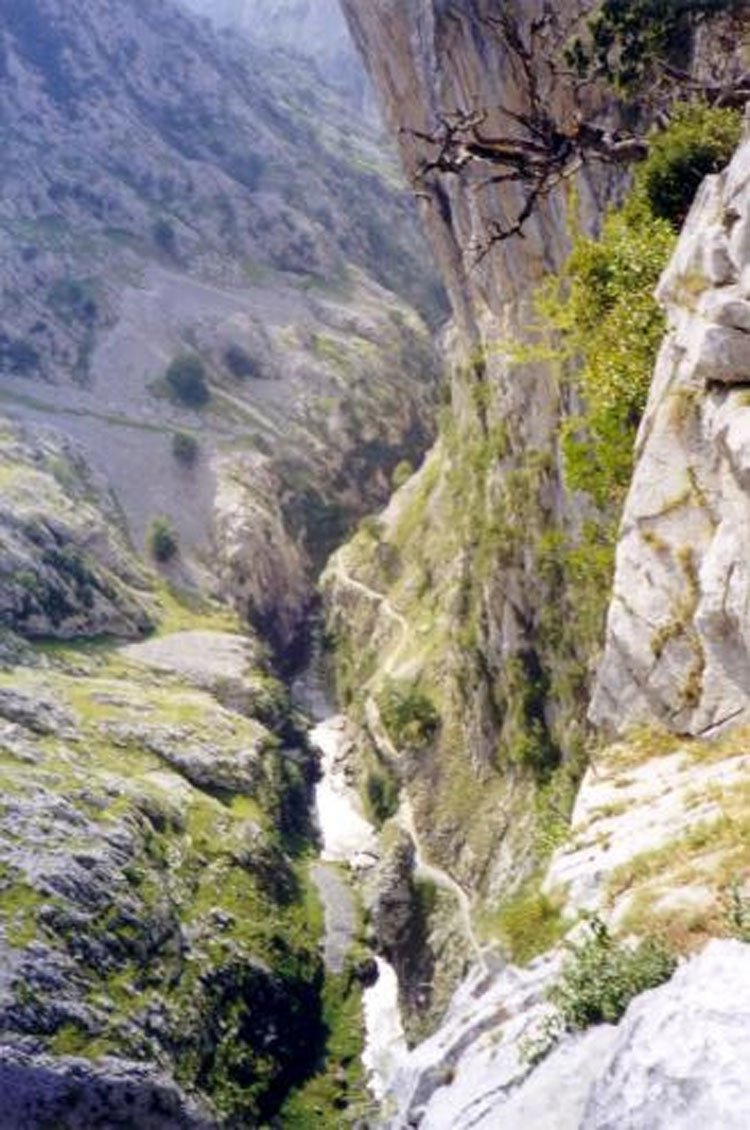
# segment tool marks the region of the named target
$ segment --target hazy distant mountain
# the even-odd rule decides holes
[[[351,40],[338,0],[182,0],[187,6],[211,19],[220,27],[238,27],[257,42],[272,47],[281,47],[304,55],[314,60],[322,76],[338,88],[371,116],[377,113],[374,96],[361,61]]]

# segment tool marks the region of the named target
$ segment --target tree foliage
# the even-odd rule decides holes
[[[625,207],[607,214],[598,240],[578,235],[560,281],[555,278],[541,294],[538,307],[560,335],[563,355],[577,361],[576,382],[586,406],[583,413],[567,422],[564,441],[567,480],[571,487],[588,492],[600,509],[618,515],[631,475],[635,432],[645,407],[657,353],[664,331],[665,317],[654,296],[655,287],[673,249],[678,228],[706,170],[713,172],[726,164],[739,138],[742,123],[738,112],[698,104],[679,108],[670,127],[654,137],[649,158],[639,170]]]
[[[209,401],[210,393],[206,382],[205,369],[199,357],[192,354],[185,354],[175,358],[168,367],[165,377],[169,391],[176,399],[188,407],[201,408]]]
[[[579,78],[601,78],[624,95],[641,96],[652,86],[679,75],[678,67],[688,66],[690,47],[696,28],[707,19],[722,12],[741,15],[743,4],[737,0],[603,0],[580,33],[574,36],[565,53],[566,60]]]
[[[157,562],[164,564],[170,561],[177,555],[179,548],[178,536],[172,524],[168,518],[160,516],[153,519],[150,525],[147,535],[147,544],[149,551]]]

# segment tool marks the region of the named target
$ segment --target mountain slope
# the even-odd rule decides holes
[[[302,60],[214,35],[208,25],[169,5],[118,0],[80,5],[73,16],[64,0],[37,0],[23,7],[3,2],[0,126],[6,134],[0,240],[5,267],[0,354],[2,404],[14,417],[33,425],[52,422],[79,443],[94,468],[108,476],[136,542],[143,547],[150,520],[164,512],[176,528],[183,548],[182,578],[233,595],[243,610],[288,645],[306,602],[310,572],[355,518],[386,497],[389,471],[404,457],[414,458],[427,439],[434,366],[427,332],[414,304],[432,319],[443,305],[407,195],[381,142]],[[171,394],[164,377],[170,364],[186,354],[198,355],[209,383],[204,405]],[[277,592],[245,582],[240,559],[255,553],[266,565],[257,573],[287,578]],[[176,431],[191,432],[201,453],[187,469],[170,452]],[[215,530],[232,525],[233,546]]]

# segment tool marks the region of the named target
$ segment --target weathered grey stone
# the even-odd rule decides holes
[[[746,386],[750,384],[750,317],[740,278],[747,269],[747,240],[735,234],[730,258],[724,259],[728,216],[744,216],[750,207],[750,182],[743,172],[747,165],[750,141],[744,142],[725,174],[707,179],[695,202],[658,292],[669,314],[669,331],[659,356],[651,392],[637,443],[635,471],[623,518],[604,654],[590,713],[596,724],[621,731],[638,722],[658,722],[684,733],[703,734],[750,715],[750,607],[747,600],[750,551],[750,424]],[[730,268],[713,271],[705,265],[718,259]],[[696,278],[700,281],[700,300],[695,304]]]
[[[747,1064],[750,1059],[750,947],[734,941],[712,941],[702,954],[679,970],[668,984],[642,995],[632,1003],[619,1026],[613,1046],[601,1063],[580,1126],[581,1130],[704,1130],[710,1127],[725,1130],[744,1130],[750,1123],[750,1091],[747,1085]]]
[[[170,1079],[144,1064],[113,1058],[103,1059],[95,1064],[85,1059],[34,1055],[19,1049],[1,1047],[0,1055],[0,1130],[37,1130],[46,1125],[61,1130],[125,1130],[136,1125],[141,1130],[211,1130],[219,1124],[206,1107],[202,1108]]]

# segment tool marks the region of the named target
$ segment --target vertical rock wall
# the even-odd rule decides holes
[[[487,248],[495,223],[512,224],[524,202],[517,186],[486,185],[487,169],[479,176],[442,175],[418,186],[423,216],[451,298],[455,322],[444,343],[452,378],[441,441],[418,476],[395,498],[373,540],[361,536],[328,573],[329,606],[353,698],[377,697],[385,678],[416,683],[440,710],[441,728],[431,747],[395,767],[413,802],[416,822],[431,855],[470,888],[496,891],[534,865],[536,828],[531,814],[535,767],[561,764],[581,742],[591,668],[589,643],[576,638],[570,599],[557,572],[539,568],[549,539],[578,527],[579,507],[564,494],[557,437],[567,397],[552,366],[533,359],[520,360],[519,345],[528,343],[534,292],[546,274],[560,268],[568,247],[569,220],[592,228],[616,185],[602,176],[596,183],[587,172],[543,201],[519,238]],[[417,134],[430,134],[447,113],[485,109],[488,137],[508,131],[507,112],[524,109],[528,79],[519,60],[506,52],[491,23],[501,9],[496,0],[450,5],[423,0],[344,0],[343,6],[379,92],[390,129],[398,139],[406,172],[413,181],[421,161],[435,153]],[[561,122],[574,121],[564,92],[541,67],[537,77],[543,99],[554,106]],[[511,4],[523,39],[545,5]],[[565,27],[580,6],[566,2],[555,14]]]
[[[621,731],[634,723],[657,722],[684,734],[708,734],[731,722],[747,721],[750,711],[750,493],[750,142],[745,141],[726,173],[705,182],[683,230],[675,255],[657,292],[669,315],[669,330],[660,354],[647,410],[639,433],[634,477],[623,520],[618,550],[615,589],[609,616],[605,654],[592,707],[595,722]]]

